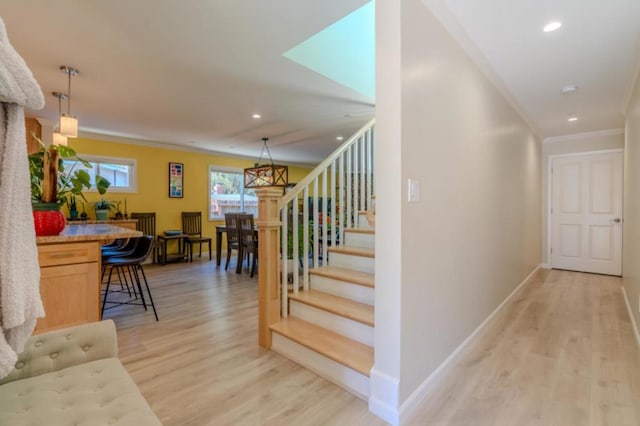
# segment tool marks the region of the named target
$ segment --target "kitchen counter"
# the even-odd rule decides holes
[[[102,241],[100,242],[110,241],[119,238],[132,238],[142,236],[142,232],[114,225],[99,222],[94,224],[85,222],[80,224],[67,225],[59,235],[55,236],[42,236],[36,237],[37,244],[45,244],[71,242],[92,241]]]

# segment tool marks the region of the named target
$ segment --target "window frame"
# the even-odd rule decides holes
[[[244,169],[240,168],[231,167],[214,165],[210,164],[208,167],[208,185],[207,204],[208,212],[207,217],[210,222],[217,221],[224,221],[224,215],[211,217],[212,185],[212,181],[211,176],[212,172],[235,174],[239,174],[243,183],[241,187],[240,200],[240,211],[245,211],[244,199],[246,188],[244,188]],[[255,216],[257,217],[257,213]]]
[[[137,160],[133,158],[117,157],[104,156],[78,153],[77,156],[90,163],[97,163],[125,165],[130,167],[129,180],[129,187],[118,187],[110,186],[107,192],[114,193],[137,193]],[[85,190],[82,192],[97,193],[98,191],[93,184],[90,189]]]

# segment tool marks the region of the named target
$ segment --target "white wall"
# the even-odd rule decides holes
[[[391,422],[397,416],[398,398],[398,386],[400,374],[400,336],[401,332],[400,309],[400,295],[403,272],[400,266],[402,255],[400,226],[402,197],[400,141],[401,137],[401,88],[400,3],[395,0],[376,1],[376,126],[375,130],[376,146],[375,164],[376,174],[375,190],[376,194],[376,232],[375,347],[374,369],[371,373],[371,397],[369,403],[371,411]]]
[[[623,281],[625,290],[637,325],[640,326],[640,304],[639,300],[640,294],[640,167],[640,109],[640,79],[637,79],[633,94],[626,115],[625,138],[624,214],[623,235]]]
[[[576,134],[555,138],[548,138],[543,141],[542,154],[542,254],[542,263],[548,266],[550,261],[548,250],[548,209],[549,187],[548,175],[549,157],[557,155],[596,151],[618,149],[624,149],[624,129],[613,129],[606,131]]]
[[[377,79],[394,98],[377,97],[378,130],[376,142],[378,175],[376,262],[376,361],[374,370],[393,378],[398,367],[379,364],[380,353],[396,352],[386,344],[398,338],[393,329],[379,330],[383,319],[401,316],[398,402],[398,410],[437,368],[474,330],[540,263],[541,241],[541,145],[522,119],[420,0],[377,0],[377,14],[392,13],[385,20],[400,20],[400,39],[397,53],[378,60]],[[408,178],[419,180],[422,186],[420,202],[408,204],[406,196]],[[397,85],[397,60],[401,64],[401,99],[398,107],[396,89],[385,87]],[[394,25],[378,21],[379,41]],[[379,294],[399,296],[400,302],[378,298]],[[385,47],[378,45],[377,54],[385,53]],[[384,357],[393,363],[398,362],[394,357]],[[401,118],[400,128],[396,122],[398,112]],[[374,399],[378,390],[372,387]]]

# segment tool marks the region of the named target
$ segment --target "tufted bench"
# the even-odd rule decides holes
[[[114,322],[109,320],[55,331],[31,337],[12,372],[0,382],[0,425],[136,425],[161,425],[158,420],[117,357],[117,338]]]

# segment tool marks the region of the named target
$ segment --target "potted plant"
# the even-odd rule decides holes
[[[115,203],[114,201],[115,207],[114,206],[115,213],[114,218],[117,220],[121,220],[125,217],[124,216],[120,208],[121,202],[122,201],[116,201]]]
[[[107,220],[110,211],[115,208],[115,203],[108,199],[102,197],[100,200],[95,202],[94,204],[96,220],[100,221]],[[100,194],[103,195],[104,193]]]
[[[60,212],[61,205],[67,203],[71,211],[71,197],[79,196],[86,200],[82,191],[91,187],[90,177],[86,170],[75,168],[79,163],[88,168],[92,167],[90,163],[78,157],[73,149],[67,146],[57,145],[46,148],[42,141],[34,135],[40,146],[39,150],[29,156],[29,166],[31,185],[31,197],[37,236],[56,235],[65,227],[64,215]],[[110,184],[106,179],[96,176],[96,183],[98,190],[102,187],[106,191]],[[74,161],[71,167],[65,168],[64,160]]]
[[[78,218],[78,214],[76,198],[75,194],[71,194],[67,200],[67,204],[69,209],[70,217],[71,220],[75,220]]]

